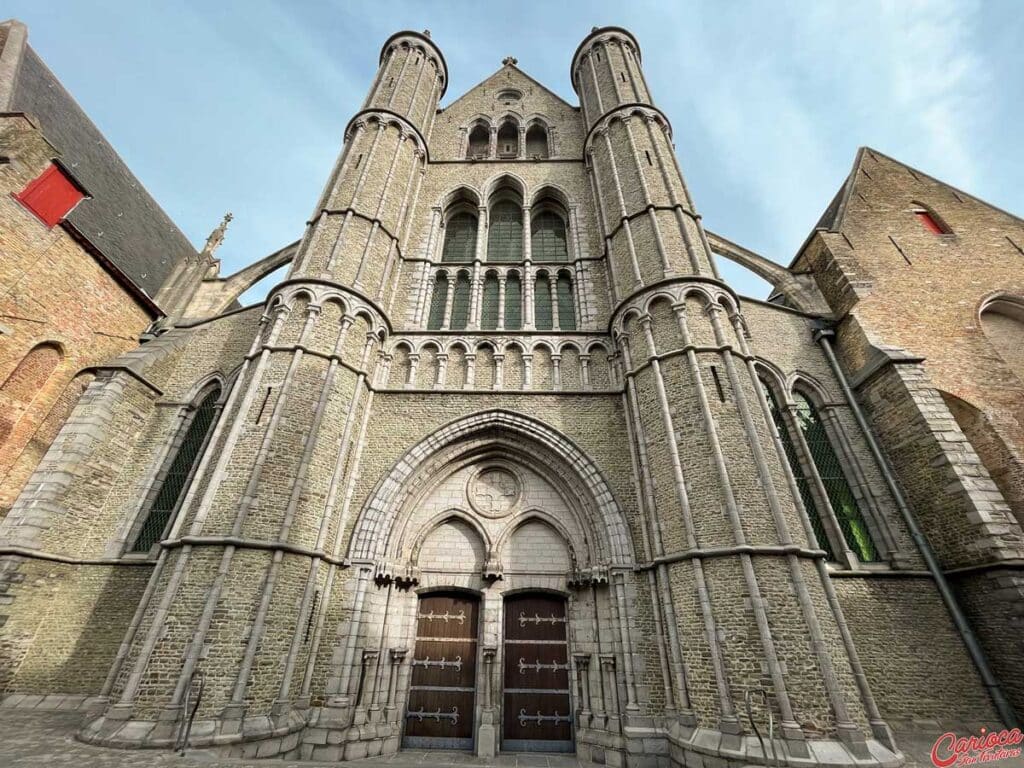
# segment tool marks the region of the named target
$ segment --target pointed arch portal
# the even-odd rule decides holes
[[[628,701],[635,700],[626,591],[632,588],[634,556],[626,520],[606,478],[592,459],[566,435],[537,419],[512,411],[494,408],[446,424],[407,450],[378,484],[355,522],[347,556],[358,576],[353,582],[354,615],[336,656],[343,661],[341,694],[356,697],[359,707],[394,700],[406,747],[472,749],[481,756],[505,750],[573,751],[576,737],[573,712],[593,710],[590,692],[622,683]],[[408,673],[382,674],[379,651],[354,652],[359,646],[408,652]],[[615,639],[617,662],[598,647],[595,631]],[[604,652],[603,665],[572,667],[571,659],[588,659]],[[599,706],[618,710],[618,698],[609,698]]]

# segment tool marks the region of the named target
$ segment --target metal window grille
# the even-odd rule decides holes
[[[551,330],[553,327],[552,307],[549,284],[547,275],[538,275],[535,282],[534,293],[534,303],[535,325],[538,330]]]
[[[216,386],[201,402],[187,427],[175,454],[169,465],[144,522],[132,548],[133,552],[147,552],[163,535],[172,515],[177,508],[188,486],[193,471],[214,421],[217,412],[216,405],[222,390]]]
[[[534,261],[548,261],[563,262],[568,260],[566,229],[564,220],[554,212],[544,211],[533,218],[531,234],[531,256]]]
[[[809,518],[818,545],[827,552],[829,560],[835,560],[835,555],[820,516],[817,504],[812,493],[810,480],[805,474],[795,445],[773,390],[767,382],[760,380],[766,395],[772,418],[781,440],[787,460],[795,478],[799,494]]]
[[[467,327],[469,315],[470,295],[470,281],[468,276],[464,273],[460,273],[456,280],[453,298],[452,313],[450,324],[450,328],[456,330],[461,330]]]
[[[441,274],[436,277],[433,291],[428,319],[428,329],[436,330],[441,328],[443,324],[445,311],[449,287],[447,275]]]
[[[507,201],[496,204],[491,212],[488,236],[488,260],[499,262],[516,262],[522,260],[522,209],[515,203]]]
[[[442,256],[442,262],[470,262],[474,260],[477,235],[477,218],[469,213],[460,213],[451,217],[446,226],[446,230]]]
[[[497,328],[499,307],[499,282],[496,275],[490,274],[485,277],[484,282],[481,309],[481,329],[486,330],[493,330]]]
[[[522,312],[523,302],[521,281],[518,275],[512,274],[507,277],[506,282],[504,316],[504,325],[507,330],[518,330],[522,328]]]
[[[872,562],[880,560],[878,553],[857,502],[816,408],[804,395],[798,393],[794,397],[798,424],[803,434],[815,466],[836,516],[846,543],[862,562]]]
[[[576,330],[576,324],[574,306],[574,298],[571,279],[566,275],[562,274],[557,278],[556,287],[558,306],[559,326],[561,330]]]

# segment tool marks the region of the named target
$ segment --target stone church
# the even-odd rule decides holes
[[[113,175],[77,179],[65,153],[81,148],[45,71],[11,26],[0,60],[4,165],[0,247],[23,255],[64,244],[82,250],[46,267],[51,286],[86,256],[120,281],[107,295],[67,285],[84,314],[126,308],[124,348],[76,368],[65,360],[75,346],[18,323],[27,310],[4,309],[0,379],[10,451],[0,543],[0,707],[80,708],[89,715],[77,738],[106,748],[208,746],[234,756],[345,760],[412,749],[569,752],[611,766],[900,766],[902,733],[1015,726],[1024,697],[1024,221],[867,147],[858,152],[849,175],[787,269],[705,228],[680,169],[668,117],[655,106],[636,37],[620,27],[594,28],[570,58],[576,107],[525,74],[513,58],[463,96],[445,101],[449,69],[430,33],[400,32],[384,42],[377,74],[298,240],[231,277],[220,277],[214,254],[223,225],[198,254],[170,224],[142,232],[120,257],[86,220],[114,198]],[[768,301],[738,295],[718,274],[716,258],[736,260],[774,285]],[[240,307],[237,296],[280,264],[291,265],[262,304]],[[34,440],[22,425],[45,400],[52,431]],[[157,241],[149,269],[137,261]]]

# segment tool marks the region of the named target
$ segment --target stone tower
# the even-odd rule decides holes
[[[178,545],[165,550],[108,680],[112,706],[89,733],[96,742],[170,744],[176,737],[174,726],[201,661],[205,683],[206,735],[228,743],[246,738],[292,730],[306,720],[293,715],[297,702],[307,709],[317,646],[309,643],[307,623],[314,598],[329,592],[341,557],[355,436],[371,412],[371,381],[391,324],[383,309],[395,286],[390,279],[411,201],[424,170],[427,134],[447,80],[444,59],[427,35],[408,32],[392,36],[382,50],[380,68],[364,107],[349,123],[344,148],[305,231],[288,277],[271,292],[259,331],[253,341],[185,508],[170,534]],[[261,541],[258,550],[237,545]]]
[[[859,670],[859,663],[813,535],[801,511],[798,490],[784,469],[785,457],[747,342],[750,336],[738,297],[717,275],[706,235],[674,156],[668,119],[654,106],[642,72],[640,46],[626,29],[596,28],[575,51],[571,74],[587,122],[586,158],[600,217],[615,299],[611,321],[622,356],[630,424],[637,448],[644,502],[649,511],[651,551],[657,563],[657,589],[670,629],[675,703],[679,712],[680,752],[689,738],[700,744],[711,730],[721,756],[744,761],[750,742],[740,738],[739,708],[747,691],[765,690],[778,709],[788,752],[808,758],[813,754],[808,741],[826,736],[840,740],[859,758],[869,757],[864,732],[891,748],[892,740]],[[724,606],[742,600],[743,612]]]

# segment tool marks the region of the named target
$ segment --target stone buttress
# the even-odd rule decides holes
[[[172,745],[183,710],[203,682],[203,691],[190,743],[225,745],[296,734],[306,725],[316,662],[329,652],[322,625],[330,601],[339,599],[344,533],[361,441],[372,403],[371,381],[391,326],[384,310],[427,159],[426,138],[448,78],[443,57],[428,36],[410,32],[397,34],[385,43],[377,76],[363,107],[346,128],[345,145],[302,238],[290,273],[269,295],[264,316],[187,497],[105,685],[108,708],[81,733],[87,741],[126,746]]]
[[[633,447],[655,568],[652,587],[666,621],[674,723],[668,727],[672,762],[691,765],[703,755],[734,765],[764,762],[764,748],[751,731],[747,708],[766,735],[770,710],[778,738],[765,750],[789,765],[895,765],[900,759],[872,697],[825,568],[825,552],[817,546],[772,422],[747,344],[749,335],[737,296],[716,274],[707,238],[676,161],[668,121],[651,101],[636,40],[625,29],[596,28],[575,51],[571,74],[587,124],[585,158],[597,208],[614,296],[611,324],[622,358]]]

